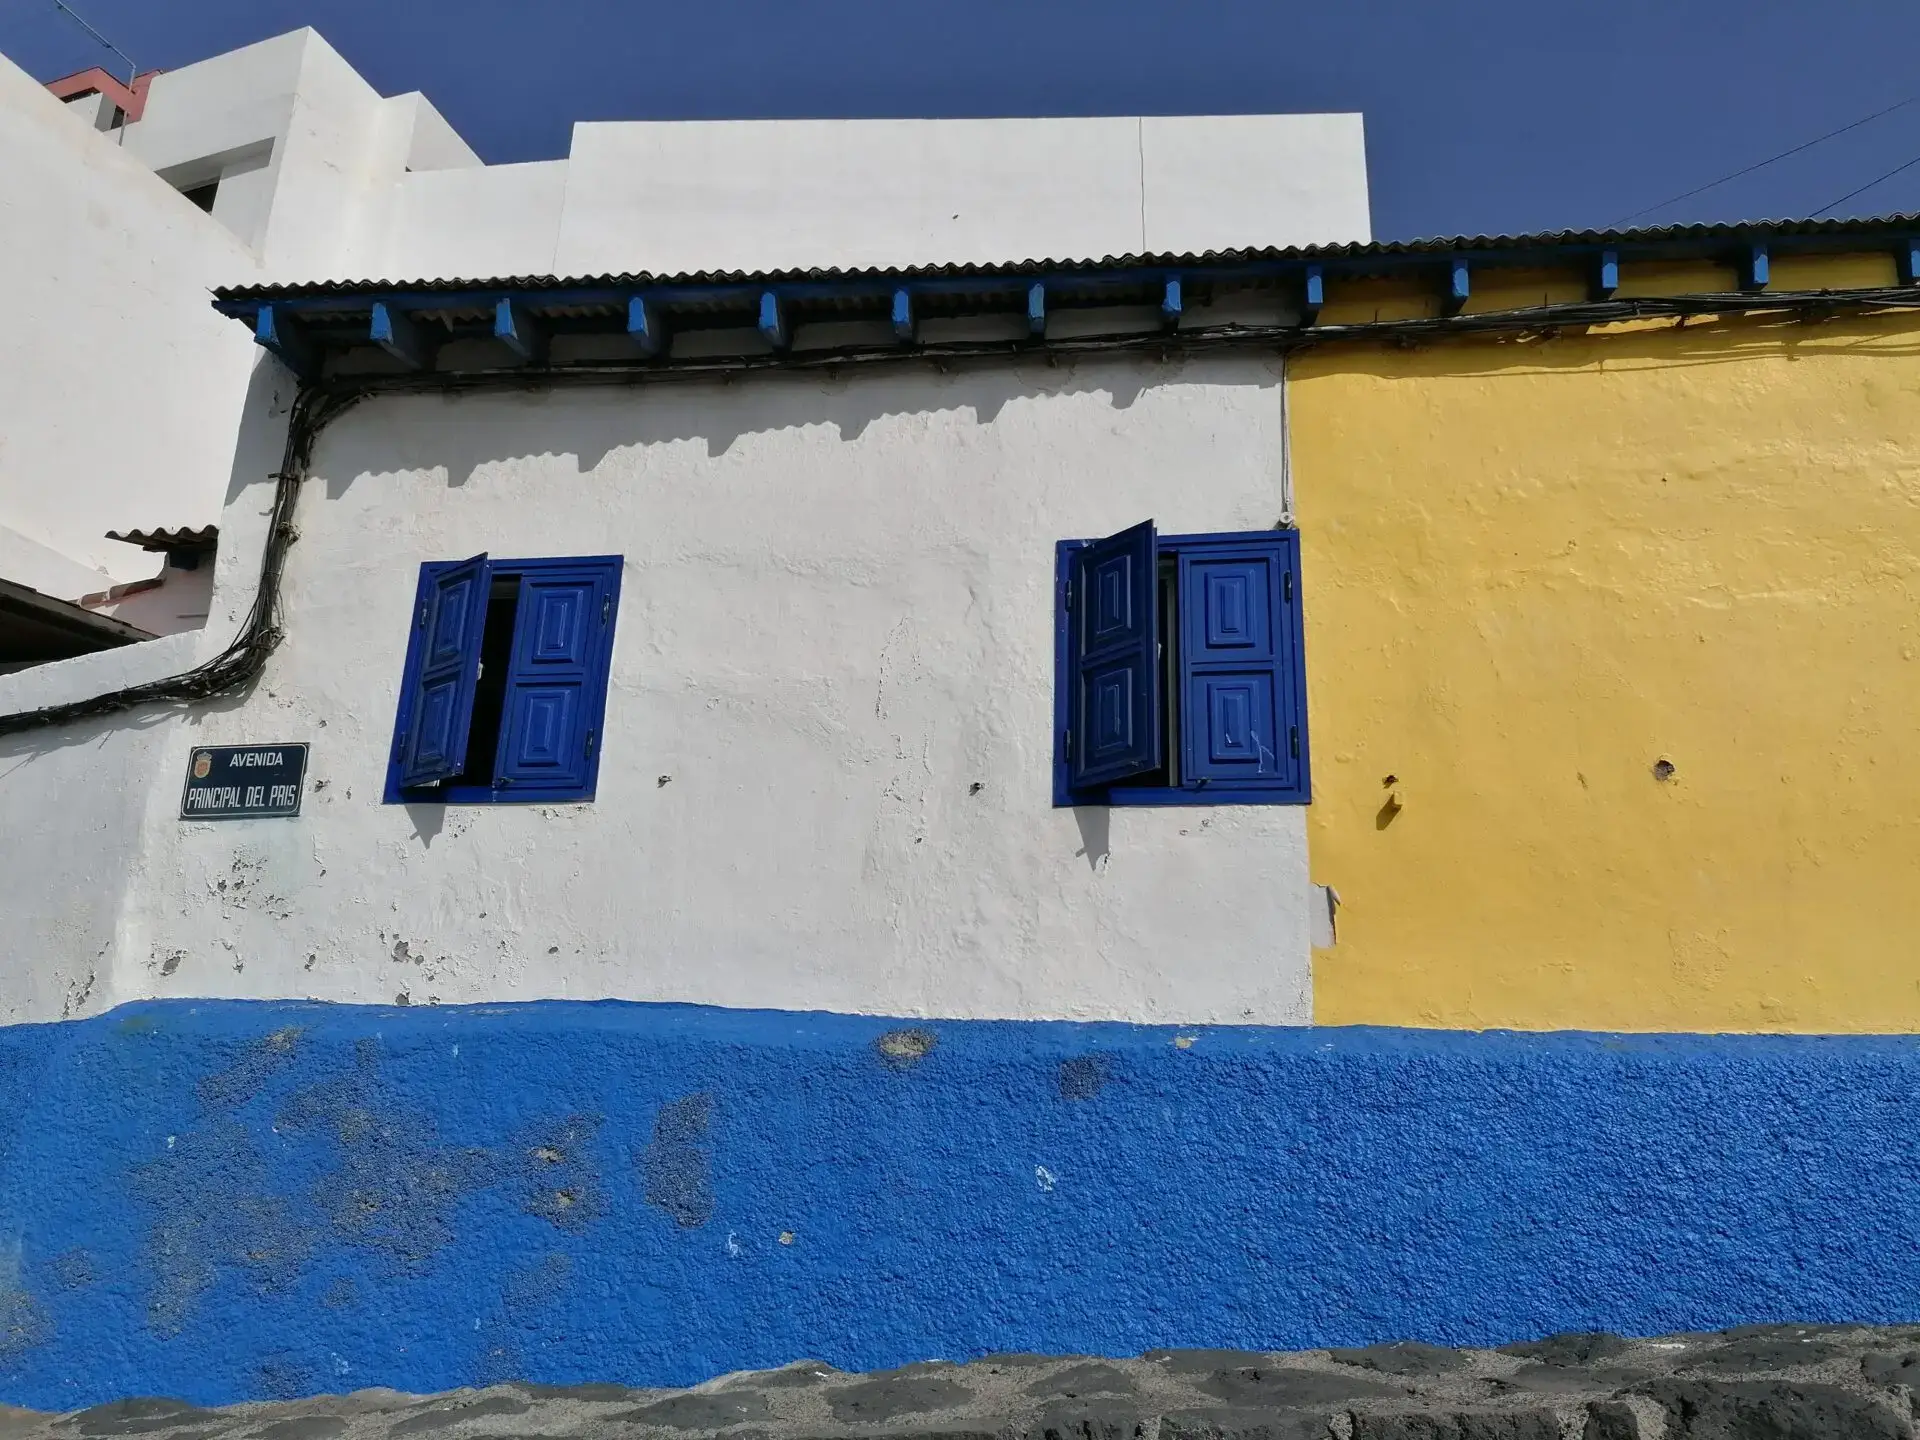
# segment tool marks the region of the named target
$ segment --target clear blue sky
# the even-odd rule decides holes
[[[70,0],[143,68],[170,68],[305,24],[316,27],[385,94],[422,89],[490,163],[563,156],[574,119],[1102,114],[1357,110],[1365,112],[1376,238],[1600,226],[1920,92],[1920,4],[1890,0],[1612,0],[1488,0],[1450,5],[1428,0],[965,0],[352,0]],[[1920,102],[1802,154],[1642,218],[1638,224],[1805,215],[1920,154]],[[48,0],[0,0],[0,50],[42,80],[110,59]],[[1838,208],[1838,215],[1920,211],[1920,163]]]

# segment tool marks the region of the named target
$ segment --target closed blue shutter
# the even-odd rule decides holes
[[[589,788],[597,767],[598,729],[602,718],[618,573],[616,562],[534,570],[522,576],[494,781],[503,798],[528,789],[578,791]]]
[[[465,770],[468,738],[491,580],[489,558],[484,554],[448,567],[423,566],[414,615],[415,623],[397,722],[397,779],[402,787],[433,785]]]
[[[1155,526],[1149,521],[1081,548],[1069,566],[1069,671],[1071,686],[1066,744],[1071,784],[1076,788],[1105,785],[1161,766],[1157,553]]]
[[[1206,786],[1243,785],[1262,790],[1300,788],[1304,782],[1304,708],[1299,690],[1296,539],[1290,533],[1184,543],[1179,554],[1181,637],[1183,784]]]

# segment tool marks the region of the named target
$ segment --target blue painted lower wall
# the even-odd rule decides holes
[[[1299,1347],[1401,1338],[1492,1344],[1575,1327],[1647,1333],[1760,1321],[1920,1320],[1920,1041],[1903,1038],[1632,1037],[880,1020],[605,1003],[395,1010],[310,1005],[183,1002],[135,1006],[89,1021],[0,1031],[0,1400],[59,1409],[145,1392],[216,1402],[381,1385],[419,1391],[508,1379],[676,1384],[810,1355],[850,1369],[1011,1350],[1129,1354],[1157,1346]]]

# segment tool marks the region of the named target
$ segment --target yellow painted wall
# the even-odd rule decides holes
[[[1308,818],[1314,878],[1339,890],[1338,943],[1315,954],[1315,1021],[1433,1026],[1669,1030],[1920,1031],[1920,316],[1864,320],[1641,324],[1606,336],[1321,348],[1292,361],[1293,461],[1303,557],[1315,798]]]

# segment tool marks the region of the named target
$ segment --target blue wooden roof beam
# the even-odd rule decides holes
[[[1181,322],[1183,307],[1182,282],[1178,275],[1167,279],[1164,283],[1160,308],[1161,322],[1166,329],[1177,329]]]
[[[1739,285],[1742,290],[1753,291],[1765,290],[1769,284],[1769,246],[1763,242],[1755,242],[1746,247],[1740,256],[1739,267]]]
[[[397,306],[383,300],[372,303],[369,321],[369,337],[373,343],[412,369],[417,370],[431,368],[434,347],[417,321]]]
[[[281,304],[262,304],[254,315],[254,332],[256,343],[280,360],[287,368],[303,378],[310,378],[318,374],[319,354],[303,324]]]
[[[1457,314],[1463,310],[1470,297],[1470,280],[1469,261],[1463,256],[1456,256],[1451,259],[1448,270],[1448,284],[1442,300],[1442,311],[1448,315]]]
[[[1047,322],[1047,291],[1044,283],[1036,282],[1029,286],[1027,293],[1026,310],[1028,329],[1031,336],[1044,338]]]
[[[1920,282],[1920,237],[1909,237],[1902,242],[1896,250],[1895,258],[1899,282],[1903,285],[1913,285]]]
[[[772,290],[765,290],[760,293],[757,314],[757,329],[770,346],[777,351],[787,349],[792,341],[785,304],[782,295]]]
[[[892,295],[890,315],[891,325],[895,337],[903,343],[913,343],[917,337],[917,324],[911,291],[903,287],[895,290]]]
[[[1323,265],[1312,264],[1305,267],[1302,277],[1301,300],[1301,323],[1310,326],[1316,323],[1325,301],[1325,282]]]
[[[493,337],[526,364],[544,364],[550,347],[550,327],[530,311],[524,299],[502,297],[494,307]]]
[[[626,309],[626,328],[629,341],[643,357],[654,358],[666,353],[668,336],[655,301],[645,296],[635,295],[628,298]]]
[[[1589,288],[1590,299],[1604,300],[1613,298],[1619,286],[1619,251],[1611,249],[1600,251],[1593,264]]]

